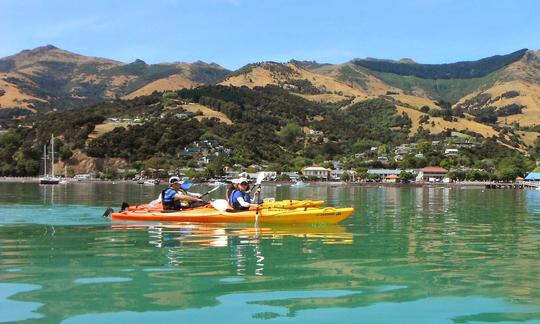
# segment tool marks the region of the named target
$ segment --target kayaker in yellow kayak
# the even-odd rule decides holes
[[[250,207],[258,207],[258,204],[251,203],[251,197],[249,193],[249,186],[247,178],[241,178],[237,180],[238,184],[238,190],[234,190],[231,194],[229,203],[230,203],[234,210],[249,210]],[[255,191],[255,195],[260,194],[260,187]]]
[[[164,210],[180,210],[186,208],[192,208],[206,205],[207,203],[200,198],[200,195],[193,193],[187,193],[192,184],[186,181],[182,181],[177,177],[171,177],[169,180],[169,187],[162,191],[162,195],[161,199],[163,206]]]

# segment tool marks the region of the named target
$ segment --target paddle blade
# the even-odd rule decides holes
[[[226,211],[229,207],[227,200],[223,199],[217,199],[211,202],[212,207],[219,211]]]
[[[259,172],[259,173],[256,180],[256,185],[260,185],[264,179],[266,177],[265,172]]]

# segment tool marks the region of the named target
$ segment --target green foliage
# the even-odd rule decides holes
[[[408,182],[414,179],[415,179],[414,173],[413,175],[412,173],[402,170],[400,173],[399,177],[402,182]]]
[[[475,61],[451,63],[452,64],[417,64],[405,63],[383,60],[374,60],[370,59],[360,60],[355,60],[354,64],[379,72],[391,73],[404,76],[413,76],[425,79],[466,79],[482,77],[521,59],[528,49],[524,49],[505,55],[498,55]]]
[[[289,122],[291,123],[288,123],[284,126],[283,127],[279,133],[286,141],[295,141],[298,136],[302,135],[302,130],[298,124],[293,122]]]

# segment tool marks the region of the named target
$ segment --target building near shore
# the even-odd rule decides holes
[[[386,179],[386,182],[389,183],[396,183],[398,182],[400,178],[399,175],[394,174],[390,174]]]
[[[400,175],[402,170],[398,169],[370,169],[366,172],[369,174],[371,174],[378,175],[380,179],[384,181],[391,175],[395,175],[399,176]]]
[[[416,181],[432,182],[443,182],[443,181],[447,176],[448,170],[444,168],[437,166],[428,166],[419,170],[418,175],[416,179]]]
[[[537,167],[526,176],[524,180],[527,181],[540,181],[540,167]]]
[[[322,180],[327,180],[329,179],[331,170],[321,167],[314,166],[310,167],[307,167],[303,169],[302,168],[302,172],[305,177],[313,177]]]

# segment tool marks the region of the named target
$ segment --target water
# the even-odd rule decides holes
[[[60,323],[139,323],[160,322],[241,323],[245,322],[296,323],[486,323],[540,323],[540,191],[484,190],[476,188],[410,187],[308,186],[304,188],[265,186],[262,194],[279,198],[324,199],[331,205],[353,205],[357,212],[342,224],[331,226],[296,226],[256,227],[252,225],[119,223],[100,217],[106,206],[119,206],[122,201],[141,202],[153,200],[162,188],[123,184],[69,184],[52,187],[33,184],[0,183],[0,322]],[[222,191],[211,194],[221,199]],[[198,187],[201,193],[208,187]]]

